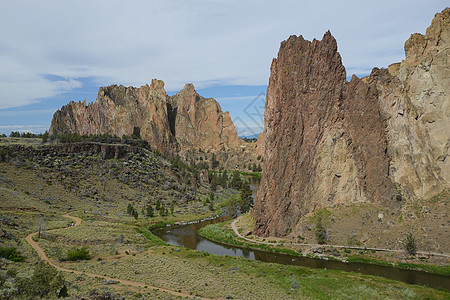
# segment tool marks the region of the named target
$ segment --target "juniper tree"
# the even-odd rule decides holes
[[[406,250],[409,255],[416,255],[417,249],[416,241],[412,233],[409,233],[406,237],[406,241],[405,246]]]
[[[152,206],[150,204],[148,207],[147,205],[146,212],[146,216],[149,217],[154,217],[154,211]]]
[[[325,244],[326,242],[326,232],[325,228],[322,223],[322,218],[323,217],[319,216],[316,225],[315,233],[316,235],[316,239],[319,244]]]
[[[229,187],[238,190],[240,190],[242,186],[242,180],[241,180],[239,171],[234,171],[232,177],[232,178],[229,184]]]
[[[252,192],[248,181],[244,181],[242,185],[241,193],[240,194],[241,200],[240,207],[241,213],[244,213],[249,211],[252,205],[253,200],[252,196]]]

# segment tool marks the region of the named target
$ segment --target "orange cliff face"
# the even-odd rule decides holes
[[[205,98],[198,95],[192,84],[187,84],[181,91],[169,99],[170,105],[176,112],[174,127],[175,130],[174,135],[181,147],[182,152],[190,148],[208,150],[215,152],[225,149],[236,149],[243,145],[243,141],[238,137],[236,130],[228,112],[223,113],[218,102],[212,98]]]
[[[129,135],[138,132],[143,139],[149,142],[154,149],[166,155],[172,155],[192,148],[215,151],[223,148],[232,149],[240,147],[243,142],[237,135],[236,130],[227,112],[223,113],[218,102],[211,98],[207,99],[202,97],[197,94],[192,84],[187,84],[182,91],[171,97],[167,95],[164,89],[164,82],[153,79],[151,85],[146,85],[139,88],[114,85],[100,88],[96,102],[86,106],[86,102],[71,102],[63,107],[54,114],[49,133],[105,134],[104,133],[114,134],[118,136]]]
[[[282,43],[277,58],[273,60],[266,102],[264,138],[265,166],[253,213],[256,221],[255,233],[264,236],[285,236],[296,226],[301,217],[319,208],[341,204],[375,202],[388,206],[399,206],[412,199],[430,197],[450,186],[448,150],[450,145],[450,119],[448,63],[449,49],[449,8],[435,17],[425,36],[414,34],[405,44],[406,60],[387,69],[374,69],[370,76],[360,79],[354,76],[350,82],[346,82],[346,72],[337,49],[337,42],[328,31],[321,41],[307,41],[300,37],[292,36]],[[403,201],[397,200],[400,193]]]

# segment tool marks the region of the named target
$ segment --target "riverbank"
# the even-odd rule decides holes
[[[23,258],[22,262],[1,258],[0,278],[6,279],[0,290],[0,298],[7,299],[6,295],[19,291],[16,283],[31,277],[36,266],[42,259],[25,237],[40,229],[42,235],[33,237],[48,259],[60,268],[74,272],[63,272],[70,297],[78,299],[102,298],[107,299],[182,299],[167,290],[198,298],[268,299],[331,298],[449,298],[448,292],[426,288],[359,274],[258,262],[230,256],[218,256],[170,245],[150,233],[150,227],[163,223],[168,231],[178,226],[166,227],[168,223],[180,223],[184,224],[211,217],[227,198],[227,190],[218,189],[214,196],[212,208],[208,186],[199,181],[197,186],[184,184],[185,180],[194,181],[195,177],[185,170],[184,174],[161,157],[148,153],[141,157],[131,153],[127,159],[103,159],[100,154],[80,152],[73,156],[57,155],[37,155],[32,159],[20,156],[8,162],[0,162],[0,196],[2,203],[0,210],[1,230],[0,247],[17,250]],[[68,261],[69,252],[81,247],[89,252],[89,258],[77,261]],[[73,217],[84,219],[80,225],[61,216],[69,211]],[[157,200],[169,210],[170,215],[155,208]],[[153,217],[148,216],[147,206],[151,203],[154,209]],[[127,213],[130,203],[138,215]],[[124,283],[137,282],[140,286],[131,286]],[[188,243],[196,238],[191,236],[184,241]],[[100,276],[90,277],[86,274],[95,274]],[[193,227],[198,223],[183,226]],[[170,212],[172,202],[174,210]]]
[[[420,258],[424,256],[414,257],[403,255],[404,251],[393,250],[391,253],[386,249],[377,249],[379,250],[357,247],[334,245],[305,244],[291,243],[282,239],[276,238],[265,239],[263,238],[256,238],[251,235],[251,222],[249,222],[249,214],[237,218],[233,221],[212,225],[202,228],[199,232],[200,235],[210,240],[225,244],[253,250],[266,251],[274,253],[281,253],[294,256],[314,258],[347,262],[352,262],[377,265],[385,267],[391,267],[410,270],[423,271],[439,275],[450,276],[450,267],[448,260],[445,256],[432,257],[440,263],[432,264],[425,262]],[[432,255],[427,258],[430,259]]]
[[[248,275],[241,284],[246,287],[248,279],[256,284],[252,290],[253,294],[236,296],[236,299],[294,299],[305,298],[332,299],[357,298],[361,297],[372,298],[409,298],[413,296],[403,293],[395,295],[393,285],[403,285],[408,288],[413,287],[422,293],[429,287],[413,286],[407,284],[378,277],[334,270],[314,269],[298,266],[269,263],[235,257],[240,251],[231,249],[227,252],[235,253],[226,255],[211,255],[205,252],[193,251],[192,255],[196,252],[196,257],[208,259],[209,263],[216,262],[228,266],[232,261],[233,265],[229,270],[234,274],[244,272]],[[164,228],[165,233],[157,233],[173,244],[184,243],[187,247],[198,246],[191,243],[198,239],[193,235],[188,235],[187,231],[195,229],[203,224],[193,224],[186,226],[177,226]],[[267,276],[271,278],[270,283],[278,282],[277,286],[273,286],[269,291],[266,287],[257,287],[258,282]],[[434,290],[432,297],[440,297],[449,293]],[[205,241],[200,240],[198,245],[201,249],[208,248],[212,250]],[[173,253],[182,253],[190,250],[183,248],[174,252],[173,248],[170,252],[165,251],[166,255]],[[286,270],[286,274],[282,275],[276,270]],[[244,257],[250,252],[244,249],[242,253]],[[243,287],[246,293],[250,291]],[[295,274],[301,274],[300,278]],[[225,277],[220,280],[227,280]],[[290,276],[295,276],[290,280]],[[332,291],[337,291],[334,295]],[[350,294],[345,294],[346,290]],[[354,292],[358,290],[359,294]]]
[[[65,270],[74,270],[74,278],[68,273],[77,288],[85,282],[97,281],[97,285],[102,289],[102,284],[110,290],[119,289],[121,295],[125,295],[131,289],[136,297],[144,299],[168,299],[178,296],[169,295],[170,291],[174,291],[176,295],[216,299],[230,298],[235,299],[297,299],[301,298],[320,299],[347,299],[364,297],[369,298],[425,298],[446,299],[449,295],[444,291],[437,291],[427,287],[413,286],[376,277],[331,270],[315,269],[253,261],[230,256],[219,256],[170,245],[158,239],[150,231],[147,235],[136,234],[135,225],[94,220],[84,222],[77,226],[52,231],[52,235],[48,235],[38,240],[47,257]],[[61,247],[61,241],[76,243],[76,239],[83,239],[83,244],[89,247],[92,257],[88,260],[75,262],[59,261],[56,249]],[[114,242],[109,239],[114,232],[122,234],[122,240]],[[105,244],[116,245],[114,250],[104,247]],[[90,274],[99,274],[98,278],[89,278]],[[75,294],[72,285],[70,289],[71,295]],[[138,285],[130,287],[129,282]],[[90,233],[96,231],[95,237]]]

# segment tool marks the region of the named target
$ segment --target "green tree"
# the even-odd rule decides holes
[[[133,208],[132,204],[128,204],[127,209],[127,214],[132,215],[132,214],[134,210],[134,206]]]
[[[230,217],[234,218],[238,216],[240,211],[240,204],[239,206],[240,200],[240,195],[238,194],[234,194],[233,196],[229,198],[228,203],[226,207],[227,213]]]
[[[49,134],[48,131],[44,131],[46,132],[42,135],[42,142],[45,143],[47,142],[49,138]]]
[[[20,132],[16,131],[17,132],[12,131],[10,135],[10,137],[20,138],[21,136]]]
[[[217,161],[215,153],[213,153],[211,159],[211,167],[212,169],[216,169],[219,165],[219,161]]]
[[[323,217],[319,216],[316,223],[316,227],[315,231],[316,239],[319,244],[325,244],[326,242],[326,230],[322,222],[322,218]]]
[[[160,216],[167,216],[168,214],[168,210],[165,208],[164,204],[161,204],[159,211]]]
[[[239,170],[238,172],[237,170],[233,172],[232,178],[229,184],[229,187],[236,190],[240,190],[242,186],[242,179],[241,181]]]
[[[241,198],[240,205],[240,209],[241,213],[244,213],[249,211],[251,207],[253,202],[252,193],[249,182],[245,180],[242,185],[240,196]]]
[[[24,297],[29,298],[33,298],[37,297],[42,298],[48,297],[49,298],[56,298],[67,297],[68,295],[64,277],[61,272],[59,272],[52,266],[42,261],[35,267],[33,274],[30,278],[18,278],[15,282],[16,287],[18,295]]]
[[[136,221],[138,218],[138,212],[135,210],[133,210],[132,215],[135,219]]]
[[[171,203],[170,208],[170,213],[173,217],[174,215],[174,203]]]
[[[156,204],[155,209],[159,211],[161,207],[161,201],[158,199],[156,202]]]
[[[220,185],[224,188],[226,188],[228,184],[228,179],[227,172],[224,170],[223,169],[222,175],[220,179]]]
[[[412,233],[408,233],[406,237],[406,241],[405,246],[406,250],[409,255],[416,255],[417,249],[416,241]]]
[[[150,204],[148,207],[147,205],[146,212],[146,216],[149,217],[154,217],[154,211],[152,206]]]
[[[210,188],[212,191],[216,191],[217,190],[217,186],[219,183],[219,179],[217,175],[213,172],[209,172],[208,177],[209,175],[210,184]]]

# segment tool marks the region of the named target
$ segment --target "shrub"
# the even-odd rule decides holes
[[[319,216],[318,220],[317,221],[315,232],[316,236],[316,239],[319,244],[325,244],[326,242],[326,231],[322,223],[322,217]]]
[[[152,206],[150,204],[148,207],[147,205],[146,212],[146,216],[149,217],[154,217],[154,211]]]
[[[415,255],[417,251],[417,247],[415,239],[412,233],[409,233],[406,237],[406,241],[405,246],[406,250],[409,255]]]
[[[84,260],[89,260],[90,258],[89,250],[87,246],[82,246],[84,247],[78,248],[74,247],[71,249],[67,251],[67,260],[71,261]]]
[[[41,297],[55,298],[68,297],[67,289],[63,275],[59,272],[52,266],[48,264],[41,261],[36,267],[31,278],[17,278],[15,283],[17,290],[18,295],[24,298],[43,298]]]
[[[23,256],[19,253],[15,247],[11,247],[7,248],[0,247],[0,257],[2,257],[15,262],[20,262],[23,260]]]

